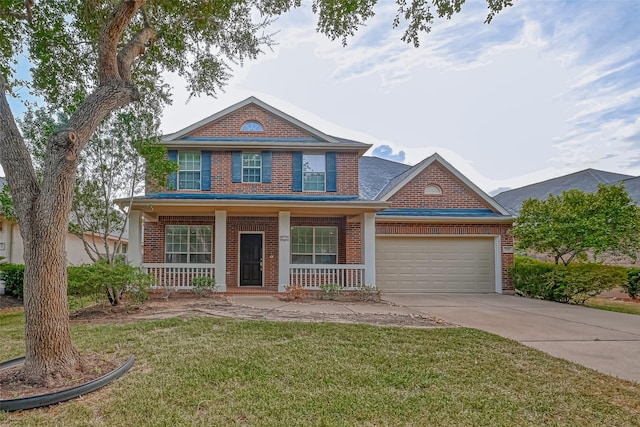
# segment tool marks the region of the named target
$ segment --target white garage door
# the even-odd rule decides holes
[[[447,237],[443,238],[419,237],[388,237],[376,236],[376,284],[382,291],[405,292],[495,292],[495,255],[493,238],[469,238]]]

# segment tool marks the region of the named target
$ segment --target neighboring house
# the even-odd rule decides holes
[[[525,200],[532,198],[543,200],[547,198],[551,194],[557,196],[561,195],[563,191],[574,189],[580,190],[587,193],[596,192],[599,184],[611,185],[624,182],[627,190],[636,203],[640,203],[640,180],[629,175],[615,173],[592,169],[588,169],[581,171],[510,190],[499,193],[493,198],[501,205],[508,209],[514,216],[518,215]]]
[[[322,284],[336,284],[346,290],[364,285],[377,286],[384,291],[425,292],[500,292],[513,289],[505,270],[513,261],[510,214],[436,153],[413,167],[377,158],[362,157],[370,145],[326,134],[252,97],[162,139],[170,158],[178,162],[179,171],[169,177],[167,188],[148,187],[145,195],[134,199],[130,214],[129,261],[156,275],[159,287],[190,287],[193,276],[213,276],[223,292],[284,292],[289,284],[317,290]]]
[[[23,254],[24,248],[22,239],[17,222],[5,218],[0,211],[0,257],[4,257],[6,262],[17,264],[24,264],[24,259]],[[82,239],[71,233],[67,233],[66,242],[66,257],[68,265],[78,265],[93,262],[85,251]],[[110,238],[108,243],[113,250],[117,238]],[[96,235],[96,244],[100,246],[104,245],[102,238]],[[5,178],[0,177],[0,191],[6,183]],[[124,238],[121,248],[126,250],[127,242]],[[91,235],[87,235],[87,239],[92,240]]]

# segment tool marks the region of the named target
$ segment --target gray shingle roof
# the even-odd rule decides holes
[[[518,215],[523,202],[529,198],[546,199],[550,194],[559,195],[564,191],[572,189],[576,189],[585,192],[596,192],[599,184],[616,184],[633,176],[591,169],[581,171],[511,190],[505,191],[493,197],[495,200],[515,215]],[[638,197],[633,197],[636,201],[640,200],[640,180],[636,186],[638,189]]]
[[[411,169],[411,166],[393,161],[375,157],[364,156],[359,159],[359,188],[360,198],[366,200],[376,200],[376,196],[395,178],[401,175],[406,171]]]
[[[637,205],[640,205],[640,177],[633,177],[635,178],[630,178],[622,181],[630,197],[634,200]]]

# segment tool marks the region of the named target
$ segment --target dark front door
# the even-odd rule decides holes
[[[262,286],[262,254],[263,238],[262,234],[240,234],[240,286]]]

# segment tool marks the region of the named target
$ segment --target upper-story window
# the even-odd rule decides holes
[[[242,153],[242,182],[253,183],[257,183],[261,182],[262,160],[262,155],[259,153]]]
[[[325,191],[326,187],[326,160],[324,154],[303,154],[303,191]]]
[[[256,121],[246,121],[241,127],[241,131],[244,132],[263,132],[264,130],[263,126],[258,122]]]
[[[198,152],[180,152],[178,159],[178,190],[200,190],[201,186],[201,154]]]

